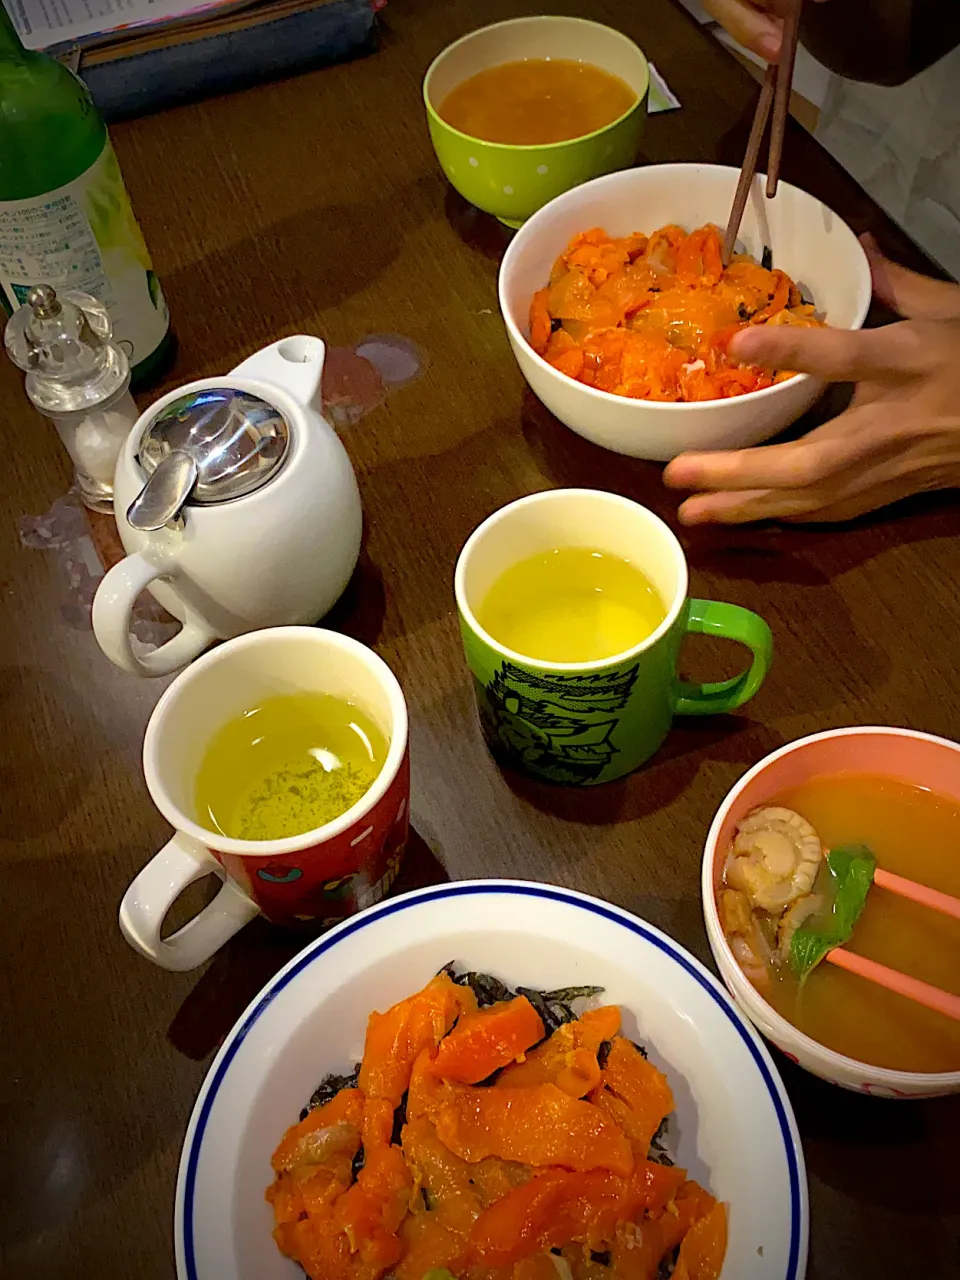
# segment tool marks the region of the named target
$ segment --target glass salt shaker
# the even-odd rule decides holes
[[[107,308],[94,297],[79,291],[65,291],[61,297],[48,285],[36,285],[27,292],[25,304],[17,310],[7,324],[4,337],[7,351],[14,364],[26,371],[25,390],[32,404],[53,422],[75,466],[75,482],[84,503],[93,510],[112,513],[114,470],[123,443],[138,418],[138,410],[129,391],[130,371],[126,354],[111,342],[112,326]]]

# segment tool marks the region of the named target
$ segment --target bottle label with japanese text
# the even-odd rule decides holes
[[[112,146],[107,141],[98,159],[74,181],[44,195],[13,201],[0,201],[0,300],[9,312],[21,306],[33,284],[49,284],[59,292],[75,288],[94,295],[109,308],[114,328],[114,341],[125,350],[132,367],[150,356],[168,333],[169,314],[141,232],[136,222]]]

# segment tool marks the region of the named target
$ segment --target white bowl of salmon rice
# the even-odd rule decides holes
[[[202,1086],[185,1137],[176,1197],[175,1243],[179,1280],[293,1280],[305,1270],[315,1280],[472,1280],[482,1277],[579,1276],[606,1260],[613,1275],[642,1258],[650,1273],[721,1277],[725,1280],[803,1280],[807,1258],[808,1212],[805,1167],[791,1107],[768,1052],[719,982],[696,959],[658,929],[613,905],[553,885],[493,880],[458,882],[409,893],[366,910],[311,943],[267,984],[229,1033]]]
[[[682,452],[744,448],[772,438],[806,412],[824,389],[811,375],[741,367],[726,358],[726,345],[737,328],[759,323],[822,324],[848,329],[861,328],[871,301],[871,280],[865,253],[848,225],[815,197],[781,180],[776,198],[767,201],[759,175],[748,198],[734,258],[726,269],[719,260],[719,229],[726,225],[739,175],[737,169],[709,164],[668,164],[629,169],[590,181],[552,200],[522,225],[505,253],[499,275],[499,301],[509,340],[523,375],[537,397],[568,428],[600,446],[630,456],[666,462]]]

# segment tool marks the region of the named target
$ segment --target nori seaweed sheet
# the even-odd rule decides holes
[[[548,1035],[567,1022],[573,1021],[577,1016],[571,1006],[577,1000],[591,998],[601,994],[605,988],[598,986],[569,987],[546,991],[519,986],[513,990],[493,976],[475,971],[459,972],[455,961],[451,961],[441,969],[454,983],[471,987],[481,1008],[522,995],[526,997],[537,1011]]]
[[[667,1146],[667,1135],[670,1116],[664,1117],[652,1139],[648,1153],[648,1160],[653,1163],[657,1163],[671,1168],[675,1162],[669,1154]]]
[[[679,1245],[667,1252],[660,1262],[657,1273],[656,1280],[670,1280],[675,1269],[679,1253]]]
[[[513,998],[516,993],[492,976],[474,971],[460,973],[456,971],[455,962],[451,961],[439,971],[448,976],[456,984],[471,987],[481,1009],[496,1003]]]
[[[572,1008],[573,1001],[592,998],[603,993],[604,987],[586,985],[579,987],[571,987],[548,991],[544,991],[523,987],[517,987],[517,994],[525,996],[535,1008],[544,1024],[545,1030],[549,1036],[562,1025],[576,1019],[577,1015]]]
[[[394,1110],[393,1127],[390,1140],[392,1145],[399,1145],[401,1141],[402,1130],[407,1121],[407,1111],[408,1095],[409,1091],[407,1089],[404,1093],[398,1106]]]
[[[357,1088],[360,1066],[358,1062],[351,1073],[347,1075],[338,1075],[332,1072],[323,1078],[311,1096],[308,1105],[300,1112],[300,1122],[304,1120],[311,1110],[330,1101],[344,1088]]]

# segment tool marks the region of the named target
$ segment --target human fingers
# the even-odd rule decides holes
[[[912,271],[886,258],[880,250],[873,236],[868,233],[860,237],[870,265],[874,295],[903,316],[931,320],[939,320],[960,318],[960,284],[939,281]]]
[[[741,362],[810,373],[827,381],[852,381],[908,377],[924,371],[929,367],[929,353],[916,329],[907,322],[870,330],[849,330],[829,328],[806,328],[790,325],[759,325],[750,327],[735,335],[728,346],[730,355]]]
[[[876,406],[849,411],[806,438],[844,436],[850,445],[847,455],[834,454],[834,464],[817,473],[801,474],[805,482],[789,487],[755,485],[739,489],[729,487],[693,495],[683,503],[678,514],[684,524],[724,523],[737,524],[766,518],[794,522],[826,522],[852,519],[917,493],[960,486],[960,416],[949,416],[930,423],[926,414],[904,420],[901,404],[878,410]],[[743,456],[765,452],[761,449],[743,451]]]
[[[795,441],[740,450],[695,454],[682,454],[669,463],[663,475],[664,483],[671,488],[710,492],[808,488],[823,482],[854,460],[863,446],[857,427],[861,416],[855,411],[849,411],[824,426]]]
[[[811,494],[802,490],[779,490],[757,489],[755,490],[712,493],[695,495],[685,500],[678,509],[678,517],[681,523],[687,526],[714,524],[733,525],[765,520],[793,520],[807,518],[811,503]]]
[[[848,521],[877,510],[929,488],[907,474],[854,487],[841,495],[833,497],[819,491],[799,490],[767,490],[699,495],[686,500],[678,511],[680,522],[687,526],[711,524],[735,525],[765,520],[776,520],[788,523],[830,523]]]
[[[926,460],[908,455],[902,459],[880,456],[859,458],[858,465],[840,466],[816,483],[793,487],[758,487],[695,494],[684,501],[678,511],[679,520],[686,525],[719,524],[738,524],[762,520],[778,520],[788,522],[832,522],[852,519],[919,492],[949,486],[953,473],[939,464],[936,457]]]
[[[849,478],[849,482],[835,492],[809,496],[816,500],[808,502],[807,508],[781,518],[793,522],[812,521],[827,523],[847,521],[881,509],[891,504],[916,495],[955,487],[956,474],[948,474],[932,460],[925,463],[915,457],[913,465],[900,468],[881,465]]]
[[[704,8],[738,43],[754,52],[769,62],[776,62],[779,58],[782,39],[782,17],[785,0],[756,0],[755,4],[747,0],[703,0]]]
[[[878,510],[923,490],[924,486],[913,483],[909,477],[892,477],[886,481],[858,487],[846,494],[833,500],[823,500],[780,518],[789,523],[837,523],[849,521]]]
[[[735,525],[765,520],[776,520],[788,523],[830,523],[848,521],[885,507],[892,503],[937,486],[920,483],[909,474],[855,487],[839,496],[831,497],[819,491],[799,490],[758,490],[699,495],[687,499],[678,510],[680,522],[687,526],[711,524]]]

